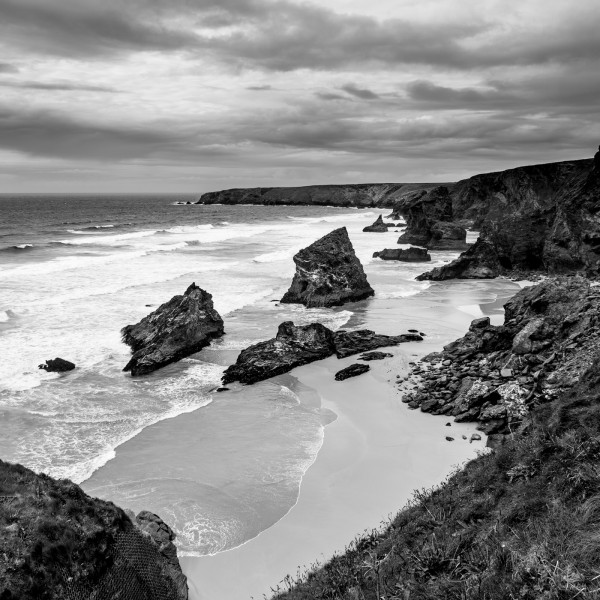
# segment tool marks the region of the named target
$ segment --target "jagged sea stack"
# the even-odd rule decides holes
[[[224,332],[223,320],[213,306],[211,294],[192,283],[183,295],[177,295],[135,325],[128,325],[121,330],[123,342],[129,345],[135,353],[123,370],[131,372],[133,376],[146,374],[197,352],[210,343],[211,339],[222,336]]]
[[[293,259],[296,265],[296,271],[291,286],[281,300],[282,303],[296,303],[303,304],[307,307],[329,307],[360,300],[375,294],[368,282],[361,263],[356,256],[346,228],[342,227],[331,232],[296,254]]]

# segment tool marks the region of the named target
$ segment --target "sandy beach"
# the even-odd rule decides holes
[[[488,313],[496,323],[501,318],[503,302],[520,287],[509,281],[497,280],[490,282],[457,281],[434,285],[423,293],[409,298],[373,300],[365,311],[357,311],[348,326],[364,326],[389,333],[412,327],[428,333],[424,342],[404,344],[388,350],[394,357],[371,363],[371,372],[339,383],[334,380],[334,372],[357,361],[357,356],[339,360],[334,357],[296,369],[290,373],[304,385],[317,391],[323,408],[332,411],[338,417],[326,427],[323,444],[314,463],[304,475],[297,504],[274,525],[240,547],[211,556],[182,558],[182,566],[189,579],[191,600],[238,600],[268,596],[288,574],[294,575],[316,561],[325,561],[364,530],[380,526],[406,503],[414,490],[438,485],[456,467],[473,457],[485,447],[485,435],[481,441],[470,443],[468,439],[475,430],[475,424],[446,424],[452,420],[408,410],[393,382],[407,372],[409,362],[435,350],[464,333],[473,318]]]

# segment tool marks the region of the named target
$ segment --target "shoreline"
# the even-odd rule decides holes
[[[412,342],[386,349],[394,358],[370,362],[371,372],[339,383],[334,381],[335,372],[357,361],[358,355],[340,360],[333,357],[295,369],[290,374],[320,395],[322,409],[334,411],[338,418],[326,426],[322,445],[314,461],[303,476],[296,502],[285,515],[270,527],[239,546],[214,555],[198,557],[181,556],[181,564],[190,584],[190,600],[237,600],[266,595],[288,575],[294,576],[315,560],[326,561],[334,553],[343,551],[352,538],[364,530],[378,528],[384,519],[396,513],[412,495],[413,490],[438,485],[457,467],[476,456],[476,451],[485,448],[485,439],[469,444],[470,434],[475,432],[476,423],[446,425],[451,419],[409,410],[401,401],[401,394],[396,388],[396,378],[407,374],[411,362],[451,341],[466,330],[474,315],[463,309],[476,304],[481,312],[497,313],[497,293],[508,298],[519,288],[511,282],[469,282],[465,285],[437,284],[417,295],[404,298],[375,301],[354,315],[351,326],[363,326],[388,333],[391,321],[395,330],[405,328],[404,319],[409,319],[414,327],[429,333],[424,342]],[[457,288],[464,288],[471,302],[466,302]],[[451,443],[445,439],[447,435],[455,438]]]

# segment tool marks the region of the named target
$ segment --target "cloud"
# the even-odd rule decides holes
[[[357,87],[354,83],[349,83],[340,87],[340,89],[355,97],[362,99],[370,100],[379,98],[379,95],[375,93],[368,89]]]
[[[178,142],[178,138],[166,128],[135,126],[121,124],[109,125],[96,122],[88,122],[72,119],[62,114],[48,111],[27,111],[5,106],[0,108],[0,148],[34,156],[41,156],[79,160],[115,161],[152,156],[158,152],[166,152]]]
[[[138,5],[138,11],[128,10],[136,7],[134,2],[112,5],[108,3],[102,5],[85,1],[64,0],[58,3],[49,3],[36,0],[0,0],[0,38],[10,48],[18,46],[40,53],[48,52],[63,56],[76,57],[111,54],[125,50],[177,50],[195,45],[196,37],[192,32],[179,28],[171,28],[158,20],[148,11],[144,14],[143,5]]]
[[[254,86],[247,86],[246,88],[247,90],[256,91],[267,91],[272,89],[272,85],[258,85]]]
[[[47,82],[25,81],[0,81],[0,87],[8,87],[26,89],[35,89],[49,91],[84,91],[106,93],[117,93],[120,91],[110,87],[80,84],[65,82]]]
[[[16,66],[9,63],[0,63],[0,73],[17,73],[19,70]]]
[[[316,92],[314,95],[323,100],[329,101],[334,100],[347,100],[347,97],[340,94],[331,93],[327,92]]]

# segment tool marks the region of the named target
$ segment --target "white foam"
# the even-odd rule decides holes
[[[101,245],[121,245],[122,243],[127,241],[151,236],[157,233],[157,230],[141,230],[143,231],[138,231],[112,235],[98,235],[86,236],[85,238],[70,240],[60,240],[60,244],[71,245],[99,244]]]

